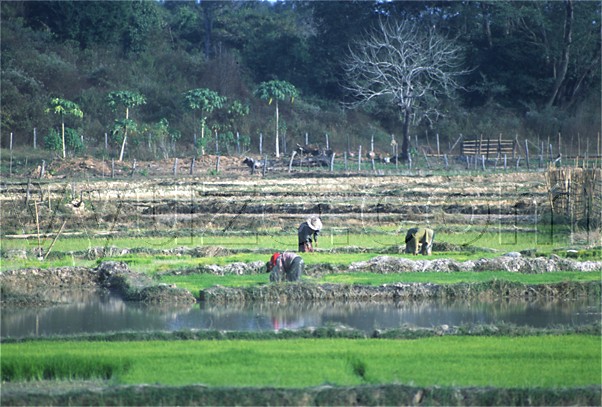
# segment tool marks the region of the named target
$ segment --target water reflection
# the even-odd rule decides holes
[[[181,307],[168,306],[158,307],[126,302],[117,297],[107,294],[87,292],[78,294],[71,298],[69,304],[44,308],[2,308],[0,337],[18,337],[128,331],[151,331],[164,330],[171,331],[187,329],[256,331],[305,328],[327,326],[345,326],[371,333],[374,329],[390,329],[402,326],[431,327],[445,324],[450,325],[511,323],[519,326],[548,327],[558,325],[582,325],[598,322],[601,317],[600,302],[593,299],[582,299],[570,301],[518,301],[502,300],[489,302],[461,301],[421,301],[394,303],[370,302],[309,302],[293,304],[262,303],[250,304],[199,304]]]

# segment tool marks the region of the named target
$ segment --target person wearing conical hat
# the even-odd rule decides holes
[[[319,233],[322,227],[322,222],[318,216],[313,215],[309,217],[306,221],[301,224],[298,229],[298,248],[299,252],[314,252],[314,246],[317,247],[317,242]]]

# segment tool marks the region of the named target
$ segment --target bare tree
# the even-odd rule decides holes
[[[410,142],[409,128],[412,115],[431,121],[442,115],[439,105],[441,97],[450,97],[460,86],[457,77],[468,72],[462,68],[463,64],[461,48],[452,41],[436,33],[432,27],[423,30],[412,21],[396,21],[391,19],[380,21],[376,28],[370,32],[351,49],[345,66],[348,82],[346,86],[356,100],[350,104],[353,108],[379,98],[384,98],[397,106],[403,126],[402,134],[403,138],[401,156],[404,160],[408,159]]]

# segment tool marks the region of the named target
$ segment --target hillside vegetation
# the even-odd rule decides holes
[[[376,150],[390,150],[391,135],[397,138],[403,132],[398,105],[384,97],[357,109],[345,108],[352,101],[345,73],[350,47],[359,42],[384,17],[431,27],[462,49],[462,77],[454,99],[431,94],[438,115],[428,116],[412,110],[410,134],[413,144],[432,143],[438,133],[445,152],[461,134],[471,137],[531,138],[537,146],[554,144],[554,151],[595,153],[600,130],[600,19],[600,2],[383,2],[377,1],[184,2],[180,1],[84,2],[71,1],[1,2],[2,147],[32,146],[35,132],[36,146],[54,149],[60,155],[61,123],[65,123],[66,155],[94,154],[118,158],[123,143],[126,158],[141,160],[185,156],[219,148],[221,154],[258,153],[261,136],[264,152],[273,153],[276,126],[275,105],[279,102],[278,129],[284,154],[305,141],[324,146],[328,135],[330,147],[355,151],[360,143],[366,152],[373,136]],[[264,98],[256,92],[260,84],[276,80],[292,85],[296,97]],[[207,89],[219,98],[211,109],[194,108],[185,95],[194,89]],[[128,111],[118,103],[112,108],[108,95],[113,92],[141,95]],[[82,116],[59,112],[53,98],[73,102],[81,109]]]

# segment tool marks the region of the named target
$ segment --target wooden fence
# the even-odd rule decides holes
[[[516,140],[488,139],[475,139],[473,140],[466,140],[462,142],[461,151],[461,155],[468,156],[484,156],[488,158],[491,156],[503,155],[514,156],[516,149]]]

